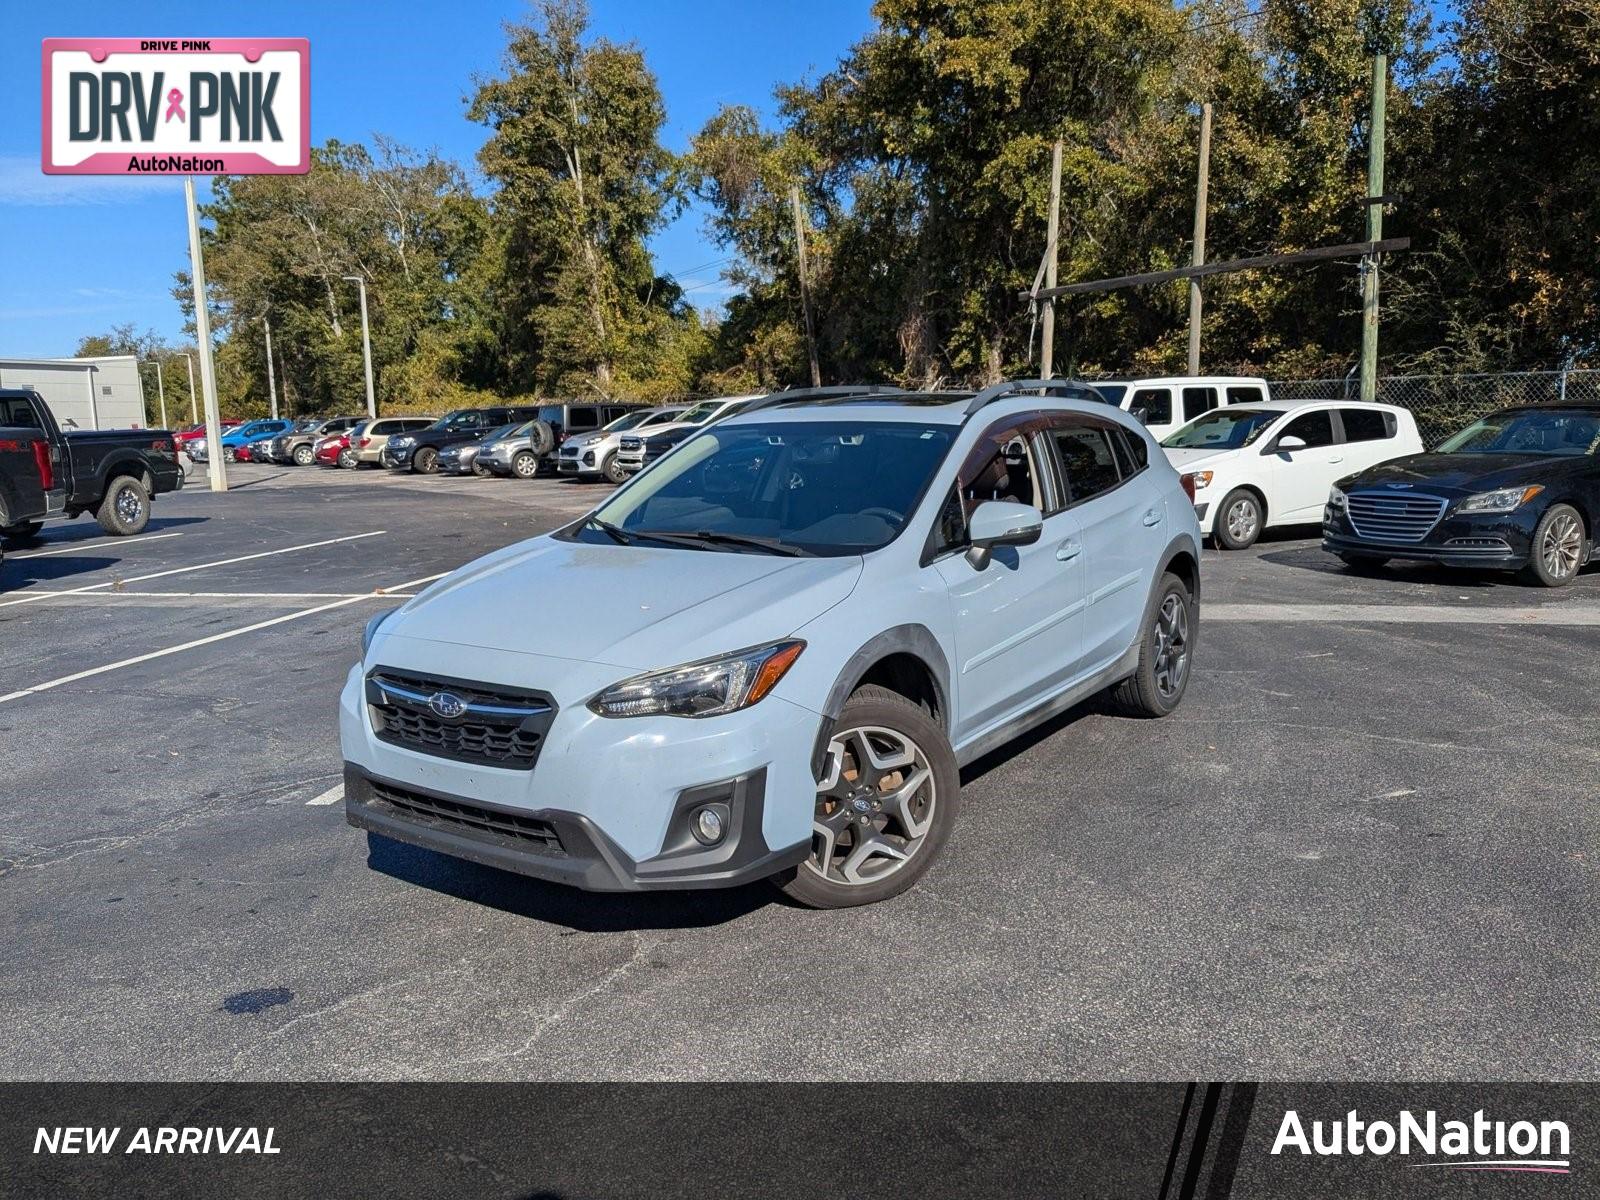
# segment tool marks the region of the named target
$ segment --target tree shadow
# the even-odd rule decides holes
[[[583,932],[615,932],[649,929],[681,929],[704,928],[727,923],[774,903],[779,894],[764,881],[738,888],[644,893],[600,893],[549,883],[455,858],[369,832],[367,865],[371,869],[407,883],[510,914],[548,922]]]

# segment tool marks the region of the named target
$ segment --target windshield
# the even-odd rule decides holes
[[[643,423],[651,414],[649,410],[637,410],[622,415],[603,427],[604,432],[612,432],[621,431],[633,428]]]
[[[677,418],[678,422],[695,425],[702,424],[721,407],[723,402],[719,400],[698,403],[684,412]]]
[[[956,434],[955,428],[896,422],[867,423],[842,421],[721,425],[693,438],[603,503],[588,522],[569,535],[591,543],[626,541],[719,551],[844,556],[878,549],[893,540],[908,521]]]
[[[248,423],[235,431],[242,435],[246,435],[264,432],[268,432],[275,428],[271,423],[262,421]]]
[[[1600,412],[1552,409],[1547,411],[1516,411],[1493,414],[1474,423],[1443,442],[1436,452],[1447,454],[1471,454],[1506,453],[1545,456],[1577,456],[1594,455],[1600,438]]]
[[[328,422],[315,418],[304,418],[295,422],[292,428],[292,432],[305,432],[318,429]]]
[[[446,414],[433,423],[429,428],[438,429],[450,429],[465,426],[477,426],[481,420],[477,410],[457,410]]]
[[[1128,385],[1123,384],[1097,383],[1092,385],[1093,390],[1107,403],[1114,406],[1119,406],[1128,389]]]
[[[1160,444],[1167,448],[1234,449],[1249,445],[1256,441],[1262,432],[1283,415],[1280,411],[1259,409],[1245,410],[1236,407],[1214,410],[1173,433]]]
[[[523,435],[527,434],[533,423],[531,420],[526,422],[508,424],[491,431],[485,438],[486,442],[498,441],[503,438]]]

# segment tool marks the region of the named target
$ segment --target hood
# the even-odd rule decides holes
[[[1240,448],[1163,448],[1163,452],[1172,466],[1181,472],[1191,470],[1200,465],[1214,466],[1217,462],[1238,457]]]
[[[634,671],[666,667],[784,637],[849,596],[863,570],[860,556],[804,559],[762,554],[578,543],[544,536],[506,548],[467,565],[410,601],[380,630],[383,635],[605,663]]]
[[[1340,481],[1342,488],[1385,487],[1396,484],[1412,486],[1420,490],[1448,493],[1473,493],[1514,486],[1548,482],[1594,467],[1594,459],[1587,456],[1554,456],[1507,454],[1448,454],[1426,453],[1392,460]]]

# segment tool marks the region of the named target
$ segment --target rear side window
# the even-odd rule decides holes
[[[1279,435],[1279,441],[1286,437],[1298,437],[1304,440],[1308,448],[1324,447],[1333,444],[1334,440],[1331,414],[1327,409],[1314,412],[1304,413],[1292,419]]]
[[[1164,425],[1172,423],[1172,403],[1170,390],[1165,388],[1138,389],[1134,394],[1129,406],[1129,411],[1140,415],[1140,419],[1146,424]]]
[[[1069,503],[1077,503],[1116,487],[1121,479],[1114,451],[1105,430],[1088,426],[1070,426],[1052,430],[1050,435],[1054,442],[1064,475]]]
[[[1185,421],[1191,420],[1217,407],[1217,393],[1215,387],[1187,387],[1182,390],[1184,417]]]
[[[1148,447],[1144,439],[1136,434],[1120,428],[1111,433],[1118,452],[1118,458],[1124,477],[1137,473],[1148,465]]]
[[[599,423],[599,410],[592,407],[574,407],[568,409],[568,419],[567,430],[586,430],[598,427]]]
[[[1343,425],[1346,442],[1352,442],[1387,439],[1395,435],[1393,418],[1388,414],[1376,410],[1358,409],[1340,409],[1339,413]]]
[[[1265,401],[1265,397],[1258,386],[1248,385],[1229,385],[1225,390],[1227,404],[1257,403]]]
[[[40,423],[28,399],[20,397],[0,399],[0,426],[40,428]]]

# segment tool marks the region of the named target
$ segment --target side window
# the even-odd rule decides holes
[[[1098,427],[1076,425],[1053,429],[1051,433],[1065,478],[1068,502],[1075,504],[1116,487],[1121,480],[1114,452],[1106,431]]]
[[[1147,448],[1142,438],[1136,436],[1123,429],[1118,428],[1109,432],[1121,476],[1126,479],[1148,466]]]
[[[1227,404],[1258,403],[1266,400],[1259,387],[1252,385],[1230,385],[1225,390]]]
[[[571,431],[579,431],[592,429],[598,427],[598,410],[591,407],[575,407],[568,409],[568,423],[567,428]]]
[[[1279,441],[1286,437],[1298,437],[1305,441],[1307,448],[1325,447],[1334,443],[1334,437],[1330,412],[1325,410],[1302,414],[1292,419],[1279,435]]]
[[[967,522],[977,505],[990,500],[1009,501],[1032,505],[1044,511],[1046,507],[1037,451],[1033,438],[1021,428],[997,428],[985,434],[970,454],[960,473],[956,484],[946,496],[930,538],[929,555],[933,557],[967,545]]]
[[[1187,387],[1182,390],[1184,421],[1191,420],[1217,407],[1217,393],[1215,387]]]
[[[1172,423],[1172,403],[1170,390],[1165,388],[1152,388],[1135,391],[1128,410],[1138,415],[1144,424],[1164,425]]]
[[[1380,440],[1395,436],[1394,422],[1390,415],[1380,411],[1364,409],[1340,409],[1339,413],[1344,429],[1345,442]]]
[[[607,424],[624,416],[634,410],[624,406],[612,406],[605,409],[604,412],[602,423]]]
[[[0,403],[0,426],[40,428],[40,423],[28,399],[18,397]]]

